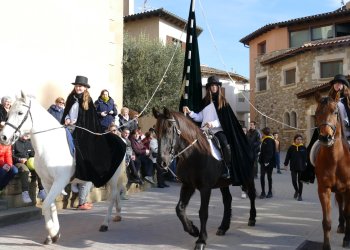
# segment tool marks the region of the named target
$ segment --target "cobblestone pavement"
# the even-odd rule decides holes
[[[102,233],[98,231],[106,209],[105,202],[96,203],[91,211],[65,210],[59,210],[59,216],[62,237],[57,244],[46,246],[41,244],[46,236],[46,232],[43,219],[0,228],[0,250],[23,249],[112,249],[117,250],[122,249],[139,250],[150,249],[154,250],[173,249],[193,249],[196,239],[184,232],[182,226],[175,213],[175,207],[178,199],[180,184],[170,182],[171,188],[152,188],[144,192],[131,194],[130,199],[122,202],[122,221],[117,223],[111,222],[108,232]],[[215,233],[221,221],[223,209],[219,190],[214,190],[211,197],[208,225],[207,223],[208,237],[206,249],[226,250],[231,249],[243,250],[264,249],[293,250],[306,240],[322,242],[323,236],[321,221],[322,215],[317,194],[317,184],[304,185],[303,201],[297,201],[293,199],[293,190],[289,171],[282,171],[282,174],[273,173],[273,199],[257,199],[256,203],[257,211],[257,222],[255,227],[247,227],[249,212],[249,200],[240,198],[241,192],[239,187],[231,187],[231,192],[234,196],[233,201],[231,227],[225,236],[216,236]],[[332,249],[341,249],[342,239],[341,235],[336,234],[337,218],[337,210],[333,201]],[[190,203],[187,213],[198,227],[199,193],[196,192]],[[260,195],[260,181],[256,180],[257,195]]]

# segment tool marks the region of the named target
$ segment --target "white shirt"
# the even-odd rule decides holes
[[[201,127],[202,127],[207,123],[213,124],[211,129],[214,134],[220,131],[223,131],[222,127],[217,114],[215,107],[213,102],[212,102],[204,108],[201,112],[197,113],[191,111],[189,115],[194,121],[198,122],[202,122]]]
[[[74,97],[75,98],[75,102],[72,106],[65,118],[65,120],[69,119],[71,120],[71,124],[75,124],[77,120],[79,111],[79,106],[78,99]]]

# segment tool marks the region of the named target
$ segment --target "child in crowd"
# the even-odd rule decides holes
[[[303,184],[300,178],[301,177],[301,173],[306,169],[307,159],[307,152],[306,148],[303,144],[303,139],[302,135],[298,134],[294,136],[294,142],[289,148],[287,152],[284,164],[287,167],[289,163],[290,165],[291,175],[292,179],[292,183],[295,191],[294,195],[294,199],[297,199],[298,201],[302,201],[302,198]]]

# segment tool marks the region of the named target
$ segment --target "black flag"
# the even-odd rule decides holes
[[[199,53],[197,37],[196,28],[196,24],[194,6],[194,1],[196,0],[191,0],[191,3],[187,25],[186,49],[185,54],[184,66],[183,73],[182,82],[185,87],[183,95],[182,95],[179,108],[182,113],[182,106],[188,106],[191,111],[197,112],[201,111],[202,91],[202,87],[201,74]]]

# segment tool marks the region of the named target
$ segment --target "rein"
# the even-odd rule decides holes
[[[28,118],[28,115],[31,119],[32,125],[33,123],[33,119],[30,111],[31,107],[31,101],[30,99],[29,105],[23,104],[22,103],[23,106],[28,108],[28,109],[23,119],[18,127],[7,121],[6,120],[5,125],[7,125],[15,129],[14,136],[13,138],[16,140],[20,137],[22,133],[21,132],[20,130],[23,125]],[[112,132],[110,131],[108,131],[103,133],[99,133],[93,132],[85,128],[75,125],[71,125],[65,126],[67,125],[63,125],[61,126],[44,130],[32,133],[33,135],[47,132],[54,130],[68,127],[72,127],[81,129],[86,131],[92,134],[98,135],[102,135],[107,134]],[[19,135],[16,134],[19,133]]]
[[[179,152],[180,153],[175,154],[175,150],[174,150],[176,142],[175,135],[172,139],[172,143],[170,153],[171,159],[173,160],[178,157],[192,147],[198,140],[199,139],[196,139],[190,144],[185,148]],[[179,138],[181,135],[181,130],[177,127],[176,120],[173,118],[171,118],[166,120],[170,122],[173,124],[173,130],[174,134],[178,135]]]

